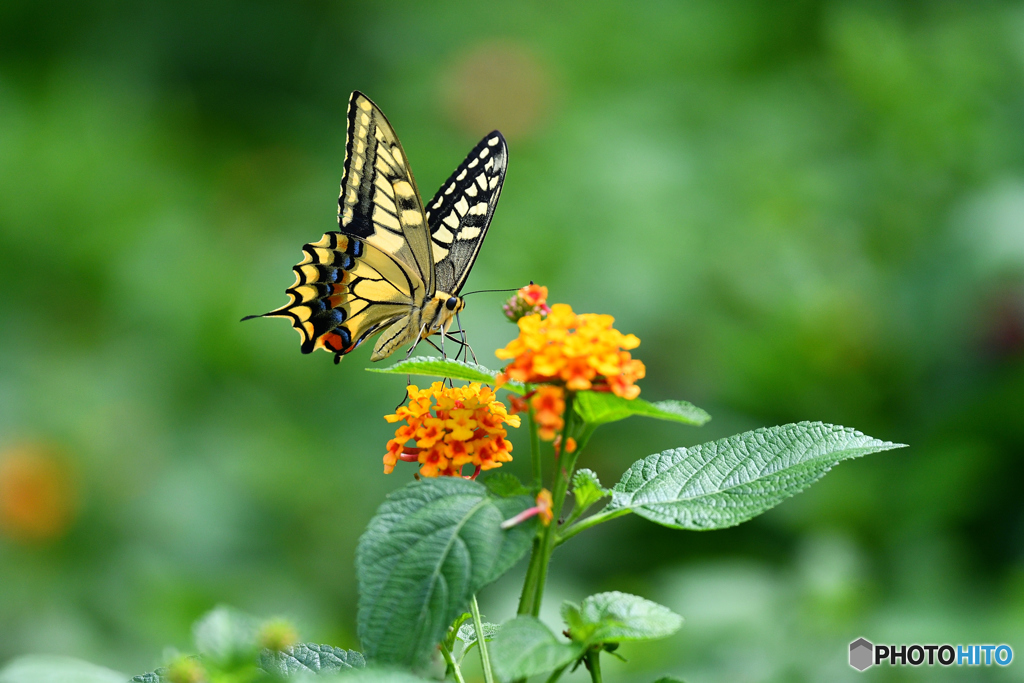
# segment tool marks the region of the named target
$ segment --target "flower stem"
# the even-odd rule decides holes
[[[483,670],[486,683],[494,683],[488,651],[480,613],[475,593],[471,598],[470,604],[476,635],[476,640],[480,653],[481,663]]]
[[[454,659],[451,652],[445,642],[441,642],[440,645],[441,652],[449,670],[453,671],[455,677],[456,683],[465,683],[465,682],[458,664]]]
[[[544,529],[539,550],[540,556],[538,562],[536,584],[529,613],[535,617],[539,615],[550,559],[556,543],[558,519],[564,506],[565,498],[576,461],[581,449],[577,448],[573,453],[563,452],[556,466],[552,507],[556,519]],[[573,420],[574,392],[566,392],[564,422],[560,442],[566,445]]]
[[[602,683],[602,678],[600,666],[600,649],[590,649],[585,656],[587,667],[591,675],[592,683]]]

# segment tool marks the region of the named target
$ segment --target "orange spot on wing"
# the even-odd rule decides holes
[[[328,333],[324,335],[323,340],[324,345],[336,352],[342,350],[343,346],[343,340],[339,335],[332,333]]]

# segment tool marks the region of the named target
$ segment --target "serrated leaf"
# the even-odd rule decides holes
[[[297,644],[284,651],[263,650],[260,655],[260,667],[268,673],[281,677],[287,677],[298,674],[327,673],[365,667],[365,660],[361,653],[327,645],[311,644]]]
[[[652,403],[641,399],[625,399],[608,392],[584,391],[577,393],[574,405],[576,411],[585,422],[592,425],[598,425],[621,420],[634,415],[698,426],[703,425],[712,418],[708,413],[688,402],[671,400]]]
[[[501,498],[493,496],[481,483],[459,478],[445,477],[414,482],[391,494],[378,510],[358,543],[356,564],[359,592],[358,628],[365,656],[378,662],[416,667],[428,660],[452,621],[468,608],[471,595],[506,572],[529,549],[535,530],[535,519],[503,531],[499,524],[534,504],[530,497]]]
[[[258,649],[257,640],[259,621],[253,617],[230,607],[221,605],[207,613],[197,621],[193,627],[194,640],[197,651],[221,666],[227,666],[253,660]]]
[[[514,475],[506,472],[497,471],[495,472],[490,472],[479,480],[495,495],[502,497],[509,497],[523,495],[528,495],[532,492]]]
[[[124,683],[129,678],[124,674],[71,657],[44,655],[28,655],[12,660],[0,670],[0,683]]]
[[[498,372],[479,364],[463,361],[433,357],[414,357],[385,368],[366,368],[371,372],[387,374],[401,374],[456,379],[474,382],[479,382],[494,385]],[[510,380],[504,386],[520,389],[524,388],[522,383]]]
[[[840,461],[904,446],[869,437],[853,429],[817,422],[803,422],[752,431],[693,447],[668,450],[634,463],[612,490],[613,498],[604,511],[627,509],[654,522],[674,528],[705,530],[729,527],[753,518],[809,486]]]
[[[610,490],[603,488],[596,474],[591,470],[584,468],[576,471],[572,480],[572,491],[575,503],[574,510],[584,510],[610,494]]]
[[[489,649],[494,674],[502,681],[510,681],[555,670],[570,663],[583,654],[584,649],[581,645],[564,641],[557,636],[546,626],[533,616],[522,615],[502,625]]]
[[[683,619],[666,607],[640,597],[615,591],[598,594],[585,598],[579,606],[568,601],[563,603],[561,613],[568,626],[572,640],[588,645],[663,638],[673,634],[682,626]]]
[[[463,655],[474,645],[478,642],[474,623],[469,623],[463,623],[458,630],[456,637],[463,645],[462,651]],[[485,642],[491,642],[500,627],[499,625],[487,622],[481,624],[483,630]]]
[[[134,676],[131,680],[131,683],[164,683],[165,679],[162,675],[162,669],[158,669],[155,671]]]

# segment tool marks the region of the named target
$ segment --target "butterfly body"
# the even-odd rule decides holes
[[[321,348],[336,355],[336,361],[375,334],[381,333],[370,360],[384,359],[403,345],[414,344],[434,334],[445,334],[466,303],[459,295],[485,236],[499,197],[507,163],[507,147],[497,130],[485,136],[424,208],[402,146],[383,113],[366,96],[354,91],[349,104],[345,167],[338,209],[339,230],[326,233],[318,242],[303,245],[304,259],[293,268],[297,280],[287,291],[290,302],[259,317],[287,317],[301,336],[303,354]]]

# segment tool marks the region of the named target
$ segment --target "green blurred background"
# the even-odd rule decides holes
[[[191,621],[217,603],[295,618],[305,639],[355,647],[353,555],[357,538],[384,495],[412,478],[410,466],[384,477],[380,460],[392,429],[382,418],[401,397],[405,378],[370,375],[364,348],[336,368],[327,354],[300,355],[295,332],[283,321],[237,321],[281,304],[301,245],[334,228],[348,93],[362,89],[389,114],[428,197],[484,132],[499,127],[509,140],[510,165],[500,206],[469,284],[471,289],[545,283],[553,300],[616,316],[618,328],[640,336],[647,399],[688,398],[715,418],[701,430],[636,420],[603,429],[583,462],[611,483],[640,456],[765,425],[810,419],[845,424],[913,448],[843,464],[811,490],[741,528],[707,534],[675,532],[627,517],[578,538],[555,556],[547,617],[554,626],[558,602],[616,588],[661,601],[686,617],[685,629],[667,641],[621,648],[632,664],[606,663],[608,680],[647,682],[667,673],[698,681],[1021,680],[1019,660],[1006,669],[852,671],[846,664],[847,643],[861,635],[875,642],[1008,643],[1024,653],[1024,4],[989,2],[425,2],[3,1],[0,13],[0,661],[27,652],[67,653],[135,674],[159,663],[165,645],[188,648]],[[500,314],[500,294],[472,296],[464,319],[483,363],[515,333]],[[510,579],[482,596],[486,617],[508,619],[519,589]],[[518,433],[514,472],[525,472],[526,440]]]

